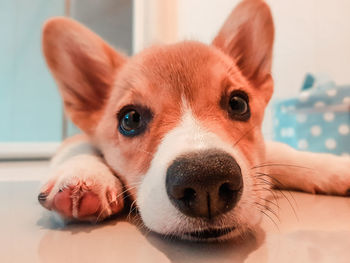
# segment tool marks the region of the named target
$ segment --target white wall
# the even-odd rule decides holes
[[[267,0],[272,10],[275,22],[276,36],[274,54],[273,73],[276,88],[275,97],[283,98],[297,95],[306,72],[325,72],[332,76],[338,84],[350,84],[350,0]],[[233,8],[240,1],[236,0],[221,0],[217,1],[207,0],[178,0],[178,22],[177,35],[179,39],[191,39],[200,40],[208,43],[212,40],[219,28]]]

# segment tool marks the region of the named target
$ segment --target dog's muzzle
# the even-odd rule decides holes
[[[215,150],[207,150],[198,152],[190,153],[181,156],[174,160],[172,164],[168,167],[166,177],[166,189],[170,200],[174,206],[184,214],[191,217],[197,217],[211,219],[217,216],[225,213],[231,210],[237,203],[241,195],[243,188],[243,181],[240,167],[232,156],[223,151]]]

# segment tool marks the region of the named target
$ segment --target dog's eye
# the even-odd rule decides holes
[[[231,110],[233,114],[242,114],[246,113],[248,109],[248,105],[247,101],[243,98],[239,96],[232,96],[229,103],[230,105]]]
[[[119,115],[119,132],[125,136],[131,137],[134,136],[141,134],[146,128],[149,121],[151,117],[150,111],[146,109],[140,109],[140,110],[133,108],[126,107],[126,108],[121,111],[118,115]]]
[[[249,119],[250,117],[250,111],[248,98],[247,94],[241,91],[236,91],[231,94],[229,101],[229,112],[232,118],[233,118],[240,121],[245,121]]]
[[[141,127],[141,118],[140,114],[136,111],[135,110],[131,110],[124,115],[121,122],[121,128],[125,131],[131,133],[129,132],[134,132]]]

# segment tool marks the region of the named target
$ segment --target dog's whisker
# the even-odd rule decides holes
[[[134,210],[134,207],[133,207],[136,203],[137,200],[136,199],[131,203],[127,218],[129,221],[131,218],[131,214]],[[136,206],[135,207],[136,209]]]
[[[275,188],[275,190],[276,190],[286,199],[294,214],[297,220],[299,221],[299,218],[293,205],[289,198],[286,196],[282,190]],[[273,193],[272,189],[262,188],[261,190],[265,191],[269,191],[272,195]],[[293,196],[293,200],[295,200],[294,198]],[[261,189],[256,189],[259,190]]]
[[[265,209],[265,211],[268,211],[275,216],[278,221],[281,222],[280,218],[279,217],[274,210],[270,207],[266,205],[260,204],[259,202],[255,202],[255,204],[260,206],[261,207]]]
[[[121,196],[133,189],[137,188],[138,186],[139,185],[134,185],[136,186],[130,187],[128,188],[123,191],[116,196],[116,200],[117,199]],[[125,197],[127,197],[126,195]]]
[[[273,184],[272,183],[268,183],[263,182],[259,183],[256,183],[252,185],[255,186],[267,186],[265,185],[273,186]]]
[[[272,180],[268,180],[262,177],[265,177],[263,176],[259,175],[261,176],[254,176],[256,179],[257,180],[261,183],[263,183],[272,187],[272,188],[277,186],[276,185],[276,184],[271,181]],[[269,179],[271,179],[270,177]]]
[[[276,182],[276,183],[280,185],[279,186],[275,184],[273,185],[275,190],[279,191],[283,194],[281,191],[282,189],[280,188],[281,186],[284,187],[283,191],[287,192],[289,194],[293,201],[295,206],[298,206],[296,201],[292,193],[290,192],[292,191],[287,190],[283,184],[276,178],[271,174],[262,173],[258,173],[260,177],[260,179],[262,179],[261,176],[265,176]],[[275,175],[276,176],[276,173]]]
[[[257,172],[256,175],[257,173],[257,178],[267,177],[272,180],[279,185],[283,187],[285,187],[285,186],[281,181],[276,178],[276,176],[280,176],[277,174],[269,174],[261,172]]]
[[[255,176],[257,179],[266,181],[269,182],[265,179],[261,177],[267,177],[277,183],[273,184],[272,184],[276,190],[282,190],[282,189],[279,188],[281,187],[285,188],[283,190],[286,191],[290,195],[293,200],[295,205],[297,206],[296,199],[295,201],[294,197],[290,191],[286,189],[286,188],[283,183],[279,182],[281,181],[274,177],[279,175],[277,174],[270,174],[258,172],[257,175],[259,176]]]
[[[280,233],[280,230],[277,224],[274,219],[263,210],[259,210],[262,214],[268,217],[278,230]]]
[[[137,210],[137,207],[134,203],[134,206],[132,210],[130,211],[130,215],[131,214]]]
[[[142,183],[140,182],[135,182],[130,184],[129,182],[127,185],[130,186],[140,185]]]
[[[251,169],[255,169],[267,167],[281,167],[298,168],[310,170],[314,170],[313,168],[309,167],[302,166],[298,165],[290,164],[274,163],[261,163],[263,164],[253,166],[252,168],[251,166]]]
[[[105,208],[101,209],[101,210],[96,218],[95,223],[96,225],[98,223],[102,215],[105,211],[108,211],[106,210],[108,209]]]
[[[268,199],[267,199],[260,197],[258,198],[260,199],[275,206],[275,207],[279,209],[279,205],[276,203]]]
[[[271,195],[274,199],[277,205],[278,201],[278,199],[275,192],[274,193],[273,189],[270,188],[272,187],[262,187],[260,188],[255,189],[252,191],[257,192],[261,192],[261,191],[270,193]],[[259,197],[259,198],[263,199],[260,197]],[[277,206],[279,207],[278,204]],[[265,185],[264,183],[263,185]],[[271,200],[270,202],[272,202]]]

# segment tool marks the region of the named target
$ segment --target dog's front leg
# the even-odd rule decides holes
[[[77,136],[67,139],[51,162],[50,178],[44,184],[38,197],[40,203],[46,208],[56,212],[62,217],[67,220],[72,220],[96,222],[100,221],[111,215],[120,212],[124,206],[123,193],[123,187],[121,182],[106,165],[96,149],[92,145],[86,136],[82,135]]]
[[[266,162],[259,167],[265,167],[268,171],[266,176],[271,177],[272,182],[278,187],[282,189],[292,189],[299,190],[311,193],[317,193],[341,195],[350,195],[350,157],[342,157],[330,154],[305,152],[298,151],[284,144],[275,142],[266,142]]]

